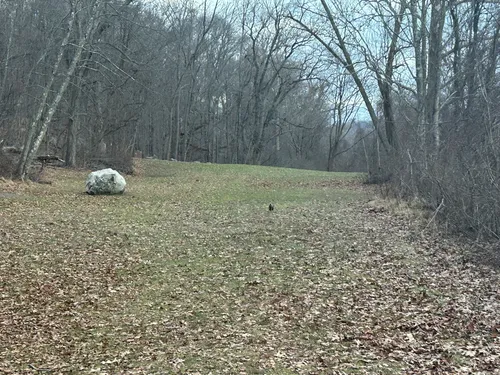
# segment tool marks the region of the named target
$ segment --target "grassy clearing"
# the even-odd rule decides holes
[[[498,277],[494,270],[461,263],[461,254],[450,241],[416,237],[410,220],[369,205],[370,193],[359,184],[359,176],[277,168],[168,162],[147,160],[138,165],[139,177],[127,177],[128,191],[122,196],[88,196],[82,193],[86,172],[51,170],[46,178],[53,181],[53,185],[21,185],[0,183],[0,190],[8,194],[0,200],[0,373],[192,374],[325,374],[494,373],[499,364],[500,345],[497,335]],[[270,202],[277,206],[274,212],[266,210]]]

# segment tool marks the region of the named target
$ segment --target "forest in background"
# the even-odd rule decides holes
[[[23,146],[31,126],[39,127],[50,118],[39,146],[40,152],[61,155],[69,166],[87,164],[98,158],[121,158],[125,155],[139,155],[169,160],[277,165],[315,169],[343,169],[333,163],[342,141],[353,124],[359,103],[348,76],[338,64],[333,62],[311,43],[311,37],[296,28],[288,17],[288,6],[283,2],[247,2],[223,6],[212,3],[197,5],[190,1],[165,2],[123,1],[4,1],[1,14],[2,22],[2,94],[0,138],[10,145]],[[59,100],[59,90],[69,77],[69,81]],[[360,170],[364,164],[343,167]],[[338,114],[339,127],[331,127]]]
[[[3,146],[13,146],[19,154],[15,163],[8,162],[8,147],[3,148],[0,164],[4,175],[25,178],[37,154],[59,155],[69,167],[130,159],[133,155],[171,160],[270,165],[329,170],[366,171],[373,182],[390,182],[391,191],[399,197],[418,200],[460,231],[496,238],[500,236],[500,104],[499,65],[500,5],[494,0],[402,0],[396,1],[258,0],[227,3],[178,1],[86,0],[0,0],[0,141]]]

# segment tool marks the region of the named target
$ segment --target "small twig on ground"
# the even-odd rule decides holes
[[[53,370],[48,368],[38,368],[35,366],[31,364],[28,364],[28,366],[29,368],[34,370],[38,372],[53,372]]]

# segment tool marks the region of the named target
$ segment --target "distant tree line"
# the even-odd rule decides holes
[[[194,1],[86,0],[0,0],[0,143],[19,148],[15,163],[7,163],[0,147],[0,170],[25,179],[36,156],[42,153],[62,156],[68,166],[89,165],[101,160],[128,160],[134,155],[168,160],[258,164],[320,169],[367,171],[372,182],[389,182],[398,196],[420,201],[463,231],[500,237],[500,96],[499,71],[500,5],[494,0],[355,0],[246,0],[239,2]]]
[[[222,163],[245,163],[328,169],[341,168],[332,162],[354,119],[354,98],[349,104],[332,102],[338,91],[349,92],[346,84],[336,86],[336,76],[348,81],[341,67],[313,49],[310,36],[295,27],[287,15],[288,9],[284,2],[245,1],[224,7],[213,2],[197,5],[190,1],[76,0],[21,0],[17,1],[0,1],[0,79],[0,140],[23,149],[20,160],[16,160],[13,173],[24,179],[35,156],[40,153],[59,154],[69,166],[91,164],[96,160],[129,158],[133,155],[183,161],[206,161]],[[349,105],[350,114],[340,119],[334,108],[341,105],[340,113]]]

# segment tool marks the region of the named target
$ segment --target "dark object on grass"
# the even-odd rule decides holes
[[[269,204],[269,211],[273,211],[274,209],[274,205],[273,204]]]

